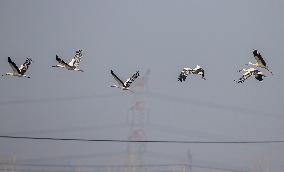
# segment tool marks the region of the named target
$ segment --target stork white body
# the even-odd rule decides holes
[[[6,76],[4,75],[8,76],[23,77],[30,78],[29,76],[25,75],[25,74],[31,64],[32,60],[33,59],[27,58],[26,61],[19,67],[12,61],[10,57],[8,57],[8,62],[10,65],[13,71],[11,72],[6,73],[3,75],[1,76]]]
[[[249,62],[248,64],[253,66],[266,69],[268,71],[273,75],[273,73],[269,70],[267,65],[261,54],[257,51],[259,50],[254,50],[253,53],[254,57],[256,61],[256,63]]]
[[[127,90],[132,92],[134,92],[129,89],[129,88],[133,81],[139,77],[139,71],[135,71],[137,72],[134,74],[124,82],[111,70],[111,74],[117,83],[117,85],[111,85],[111,87],[115,87],[120,89],[123,90]]]
[[[185,81],[186,77],[190,74],[194,74],[201,75],[202,79],[206,80],[205,75],[204,69],[202,68],[198,65],[193,69],[186,67],[185,69],[184,67],[180,74],[178,78],[178,79],[180,82]]]
[[[243,71],[244,73],[242,75],[237,81],[235,79],[236,83],[242,83],[247,79],[253,75],[255,76],[255,80],[256,79],[261,82],[262,82],[264,77],[266,77],[266,75],[262,74],[264,73],[254,68],[247,68],[249,69],[245,69],[239,70],[239,72]]]
[[[68,64],[65,61],[58,57],[58,55],[56,55],[56,59],[59,64],[52,66],[53,67],[66,68],[64,69],[78,71],[83,72],[83,70],[79,69],[79,64],[81,60],[82,54],[82,50],[78,50],[75,55]]]

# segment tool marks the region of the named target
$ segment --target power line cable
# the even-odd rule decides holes
[[[232,141],[208,141],[194,140],[190,141],[182,140],[136,140],[116,139],[95,139],[75,138],[65,138],[45,137],[35,137],[21,136],[17,136],[1,135],[0,138],[13,139],[35,140],[48,141],[68,141],[87,142],[107,142],[126,143],[168,143],[187,144],[263,144],[280,143],[284,143],[284,140],[244,140],[236,141],[238,140]]]

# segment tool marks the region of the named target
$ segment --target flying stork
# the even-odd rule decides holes
[[[128,90],[132,92],[134,92],[129,89],[129,88],[132,82],[139,77],[139,71],[135,71],[137,72],[134,74],[124,82],[111,70],[111,74],[117,83],[119,85],[111,85],[111,87],[115,87],[120,89],[123,90]]]
[[[183,69],[180,74],[178,78],[178,79],[180,82],[185,81],[187,76],[190,74],[194,74],[201,75],[202,79],[206,80],[205,75],[204,69],[202,68],[198,65],[193,69],[189,68],[183,68]]]
[[[266,77],[266,75],[262,74],[264,73],[254,68],[248,68],[250,69],[245,69],[239,70],[239,72],[243,71],[244,73],[242,75],[237,81],[235,79],[236,83],[242,83],[247,79],[253,75],[255,76],[255,80],[256,79],[261,82],[262,82],[264,77]]]
[[[269,70],[267,65],[262,56],[258,51],[259,50],[254,50],[253,53],[254,57],[256,61],[256,63],[249,62],[249,66],[250,65],[266,69],[268,71],[273,75],[273,73]]]
[[[8,62],[10,65],[13,71],[14,72],[9,72],[1,76],[9,75],[8,76],[24,77],[29,78],[31,77],[26,75],[25,74],[31,64],[32,60],[31,58],[27,58],[25,62],[18,68],[19,67],[15,64],[16,63],[12,61],[10,57],[8,57]]]
[[[81,60],[82,54],[82,50],[78,50],[75,55],[68,64],[65,61],[58,57],[58,55],[56,55],[56,59],[59,64],[53,66],[51,67],[55,67],[64,68],[68,70],[72,70],[77,71],[84,72],[83,70],[79,69],[79,64]]]

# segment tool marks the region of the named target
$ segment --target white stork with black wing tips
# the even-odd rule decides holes
[[[139,75],[139,71],[135,71],[137,72],[134,74],[124,82],[111,70],[111,74],[117,83],[119,85],[111,85],[111,87],[115,87],[123,90],[128,90],[132,92],[134,91],[129,90],[129,88],[132,83],[133,82],[138,78],[140,74]]]
[[[81,60],[82,54],[82,50],[78,50],[75,55],[68,64],[65,61],[58,57],[58,55],[56,55],[56,59],[59,64],[52,66],[53,67],[66,68],[64,69],[78,71],[83,72],[83,70],[79,69],[79,64]]]
[[[180,74],[178,78],[179,81],[181,82],[185,81],[187,76],[190,74],[194,74],[201,75],[202,79],[206,80],[205,75],[204,69],[202,68],[198,65],[193,69],[189,68],[183,68],[183,69]]]
[[[260,71],[254,68],[248,68],[250,69],[245,69],[239,70],[239,72],[243,71],[244,72],[241,77],[242,78],[240,78],[236,81],[235,79],[236,83],[242,83],[247,79],[253,75],[255,76],[255,80],[256,79],[261,82],[262,82],[264,77],[266,77],[266,75],[265,75]]]
[[[249,62],[249,66],[250,65],[266,69],[268,71],[273,75],[273,73],[269,70],[267,65],[261,54],[257,51],[259,50],[254,50],[253,53],[254,57],[256,61],[256,63]]]
[[[8,62],[10,65],[13,71],[14,72],[9,72],[1,76],[9,75],[8,76],[24,77],[29,78],[30,78],[29,76],[25,75],[26,72],[31,64],[32,60],[31,58],[27,58],[25,62],[19,67],[15,64],[16,63],[12,61],[10,57],[8,57]]]

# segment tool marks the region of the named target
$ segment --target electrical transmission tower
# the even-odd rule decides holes
[[[145,94],[147,90],[147,86],[148,76],[150,72],[151,71],[147,71],[145,75],[138,80],[136,87],[140,89],[141,91],[141,95],[140,93],[136,96],[134,98],[133,104],[129,110],[129,119],[130,129],[128,139],[131,140],[138,140],[142,141],[147,140],[147,138],[145,130],[145,125],[148,119],[148,110],[146,106],[145,98]],[[147,172],[147,168],[148,167],[144,166],[143,167],[144,163],[143,157],[146,151],[146,143],[129,143],[127,149],[127,158],[125,164],[127,169],[125,170],[128,172],[138,172],[140,171]]]
[[[145,100],[148,92],[148,79],[150,72],[148,69],[144,76],[138,79],[135,86],[140,92],[136,94],[134,98],[133,103],[129,111],[127,119],[130,127],[128,139],[133,140],[143,141],[147,140],[147,135],[145,129],[146,125],[149,124],[149,109]],[[125,172],[145,172],[160,171],[167,170],[165,171],[182,172],[189,172],[190,166],[186,165],[170,165],[172,164],[166,165],[150,165],[145,164],[144,158],[147,153],[147,147],[146,143],[128,143],[127,150],[127,157],[125,163]],[[191,155],[188,151],[189,159],[191,164]]]

